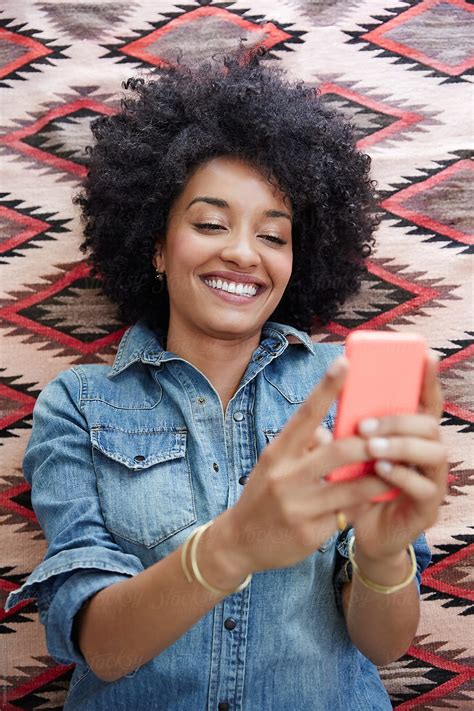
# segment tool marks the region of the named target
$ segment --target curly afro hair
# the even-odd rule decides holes
[[[380,220],[377,210],[375,181],[370,179],[370,157],[356,149],[353,127],[323,103],[318,89],[287,80],[280,69],[261,63],[259,53],[239,52],[221,62],[207,62],[193,69],[182,65],[147,78],[133,77],[121,86],[135,93],[121,98],[119,113],[94,120],[90,126],[96,142],[88,150],[88,173],[72,202],[81,206],[85,240],[80,245],[82,252],[88,251],[92,275],[100,276],[104,293],[118,306],[120,321],[131,324],[142,318],[153,329],[169,329],[169,299],[166,287],[159,292],[152,260],[157,243],[166,239],[166,226],[169,209],[195,168],[213,158],[227,154],[245,159],[255,167],[290,200],[293,210],[293,271],[286,289],[270,320],[290,325],[307,332],[332,320],[345,300],[359,291],[366,270],[365,259],[372,254],[375,241],[373,233]]]

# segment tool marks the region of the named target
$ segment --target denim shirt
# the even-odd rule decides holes
[[[347,574],[347,533],[334,533],[319,549],[294,566],[255,573],[247,588],[227,596],[162,653],[115,682],[104,682],[93,674],[72,635],[73,618],[85,601],[102,589],[143,571],[182,545],[193,529],[235,505],[262,451],[304,401],[344,346],[312,342],[306,332],[268,320],[237,390],[224,412],[219,396],[207,378],[189,362],[162,348],[163,336],[140,321],[125,332],[112,365],[79,365],[63,371],[44,388],[34,407],[32,432],[24,458],[24,476],[31,487],[32,506],[48,542],[47,554],[21,587],[9,594],[5,607],[7,611],[21,601],[36,597],[50,655],[59,663],[75,665],[64,709],[96,711],[115,709],[245,711],[293,711],[297,708],[339,711],[380,711],[392,708],[376,668],[354,645],[349,637],[341,607],[341,587]],[[431,555],[423,534],[414,542],[418,565],[417,586]],[[333,402],[324,423],[332,429],[336,406]],[[171,615],[178,609],[170,600]]]

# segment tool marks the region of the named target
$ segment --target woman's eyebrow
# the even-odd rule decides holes
[[[198,196],[193,199],[189,204],[186,209],[187,210],[194,204],[198,202],[202,202],[222,208],[229,208],[229,204],[225,200],[206,196]]]
[[[282,217],[288,219],[291,223],[291,217],[288,213],[278,210],[273,209],[265,211],[264,215],[268,217],[277,218]]]
[[[207,204],[213,205],[220,208],[229,208],[229,204],[223,199],[206,196],[198,196],[193,199],[189,204],[186,209],[187,210],[194,204],[198,202],[203,202]],[[268,217],[277,218],[281,217],[287,219],[291,221],[291,217],[288,213],[275,209],[271,209],[264,212],[264,215]]]

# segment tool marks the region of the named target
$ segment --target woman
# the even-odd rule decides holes
[[[348,365],[339,345],[313,344],[308,334],[316,318],[325,325],[349,296],[358,292],[378,220],[369,158],[356,150],[351,128],[322,105],[315,91],[260,66],[258,58],[243,55],[219,68],[173,69],[154,81],[130,81],[136,97],[123,99],[120,113],[95,121],[88,176],[76,201],[83,210],[86,238],[82,246],[129,329],[122,339],[113,366],[76,366],[59,374],[42,392],[35,406],[33,430],[24,459],[24,474],[32,488],[32,504],[48,541],[47,555],[21,588],[9,595],[7,605],[36,596],[51,655],[59,662],[76,664],[65,709],[277,709],[383,710],[392,708],[375,666],[400,658],[409,647],[418,623],[420,575],[431,559],[423,531],[434,523],[446,488],[447,460],[438,425],[443,403],[434,357],[426,367],[418,413],[365,422],[357,435],[334,442],[330,432]],[[326,484],[324,475],[342,464],[376,458],[378,475],[342,484]],[[396,484],[402,491],[392,502],[370,503]]]

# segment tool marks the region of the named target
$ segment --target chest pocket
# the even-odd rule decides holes
[[[197,521],[191,471],[186,451],[187,429],[178,427],[130,431],[111,426],[96,426],[91,429],[91,440],[98,487],[98,493],[106,526],[113,533],[129,541],[151,548]]]
[[[318,550],[323,553],[330,549],[334,547],[339,533],[339,531],[336,531],[325,541],[320,545]],[[281,430],[272,428],[265,428],[264,431],[266,442],[268,444],[276,437],[278,436]],[[326,417],[325,425],[329,427],[330,425]]]

